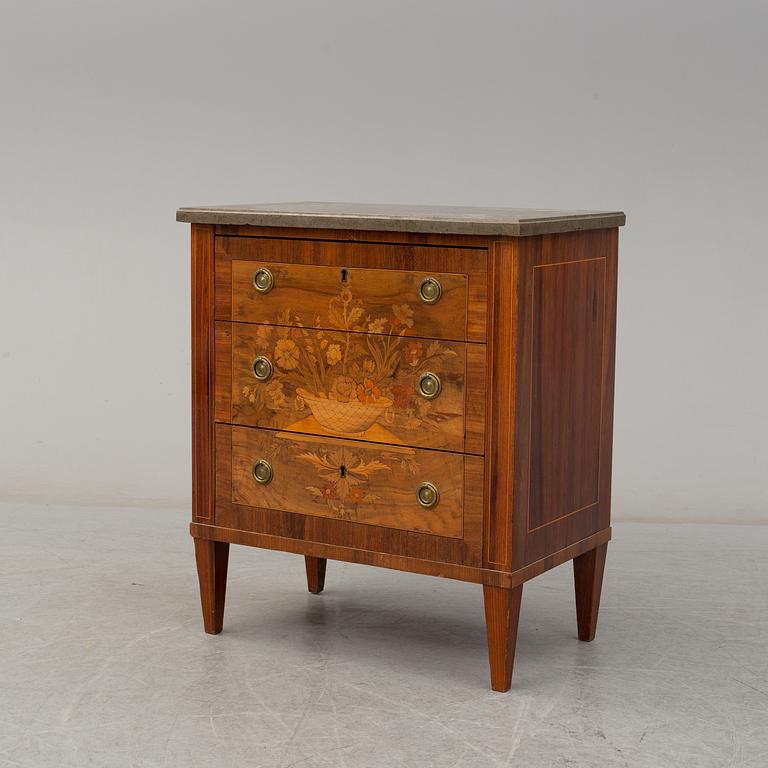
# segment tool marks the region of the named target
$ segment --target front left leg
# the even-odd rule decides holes
[[[194,542],[205,633],[216,634],[222,632],[228,562],[229,548],[229,543],[218,542],[210,540],[195,538]]]

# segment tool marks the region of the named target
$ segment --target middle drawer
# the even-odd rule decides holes
[[[325,436],[359,439],[371,442],[482,454],[484,386],[484,345],[369,333],[318,330],[295,327],[216,322],[216,367],[217,419],[236,424]]]

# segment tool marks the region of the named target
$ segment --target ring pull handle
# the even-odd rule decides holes
[[[268,485],[271,481],[273,477],[273,470],[271,464],[265,459],[259,459],[254,463],[252,471],[254,479],[261,485]]]
[[[261,294],[265,294],[270,292],[274,286],[274,276],[270,269],[261,266],[255,273],[253,279],[253,284],[256,291]]]
[[[439,492],[437,487],[433,484],[429,482],[422,482],[418,487],[416,491],[417,502],[423,507],[429,509],[435,507],[439,501]]]
[[[441,381],[438,375],[431,372],[426,372],[419,378],[418,385],[418,390],[420,395],[426,399],[430,400],[435,398],[441,393]]]
[[[439,281],[435,278],[431,277],[427,277],[419,284],[419,297],[423,303],[430,304],[436,304],[440,299],[442,295],[442,287]]]
[[[261,382],[266,382],[271,378],[273,371],[273,366],[269,358],[262,356],[258,356],[254,361],[252,365],[252,370],[256,379]]]

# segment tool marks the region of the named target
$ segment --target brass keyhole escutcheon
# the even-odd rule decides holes
[[[259,356],[254,361],[252,367],[253,373],[256,379],[262,382],[266,382],[271,378],[273,371],[273,366],[270,360],[264,356]]]
[[[419,290],[419,296],[422,302],[429,304],[434,304],[438,302],[442,295],[442,287],[439,281],[435,278],[431,277],[427,277],[420,283]]]
[[[418,487],[416,493],[418,503],[425,508],[432,508],[436,506],[439,501],[439,492],[437,487],[433,484],[429,482],[423,482]]]
[[[273,470],[271,464],[265,459],[260,459],[254,463],[252,473],[253,471],[253,476],[257,483],[262,485],[266,485],[270,483],[273,477]]]
[[[434,399],[441,393],[441,380],[437,374],[430,372],[425,372],[419,379],[418,386],[419,394],[426,399]]]
[[[274,286],[274,277],[272,271],[265,267],[261,267],[254,273],[253,282],[254,287],[258,293],[265,294],[271,291]]]

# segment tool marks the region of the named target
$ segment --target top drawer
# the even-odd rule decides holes
[[[218,237],[216,241],[216,319],[263,324],[376,333],[450,340],[485,340],[486,249],[391,245],[387,244],[256,238]]]

